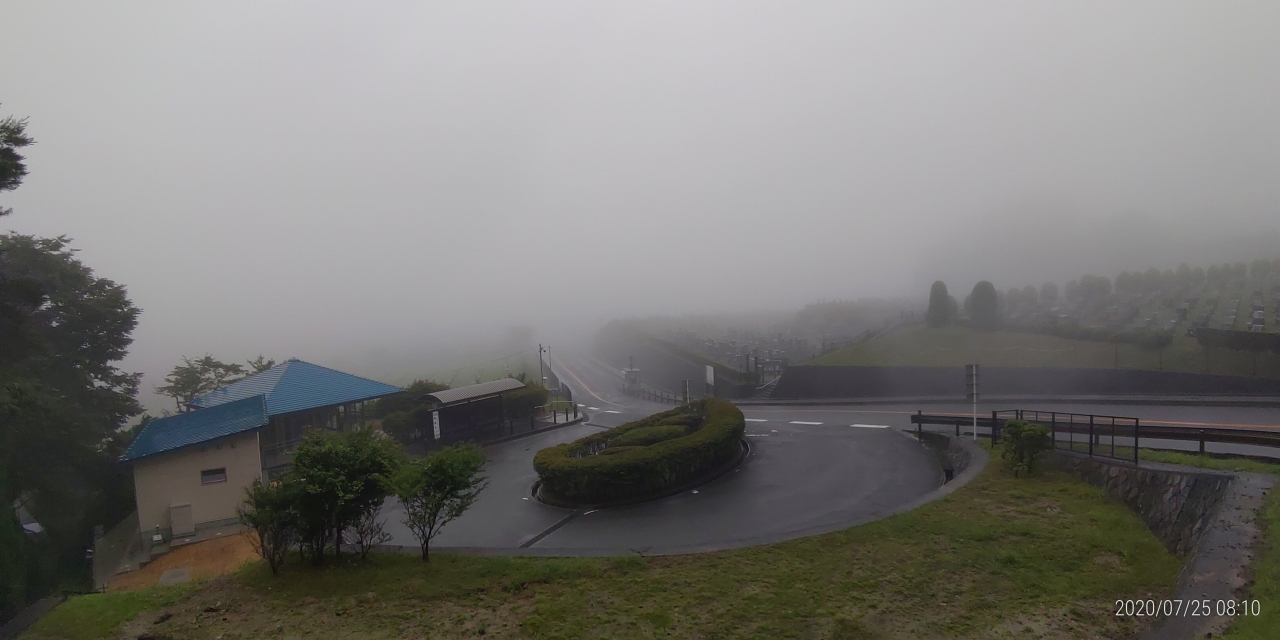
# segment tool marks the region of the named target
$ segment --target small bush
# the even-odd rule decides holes
[[[1051,449],[1053,445],[1050,429],[1046,427],[1021,421],[1014,420],[1006,423],[1001,430],[1001,436],[1005,440],[1002,458],[1010,460],[1016,477],[1023,472],[1030,474],[1033,470],[1036,459],[1045,451]]]
[[[251,486],[246,489],[246,501],[236,509],[240,522],[249,529],[249,539],[255,550],[268,564],[272,574],[277,574],[287,557],[288,551],[298,542],[298,515],[293,506],[296,496],[292,495],[293,486],[280,483],[265,484],[255,479]]]
[[[743,414],[729,401],[712,398],[664,412],[568,443],[541,450],[534,458],[534,467],[541,479],[543,491],[555,498],[581,504],[607,504],[635,500],[658,495],[686,483],[738,454],[745,427]],[[660,436],[665,438],[642,447],[636,444]],[[675,429],[684,430],[685,434],[677,434]]]

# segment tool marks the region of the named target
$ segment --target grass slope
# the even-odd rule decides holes
[[[173,617],[150,628],[152,634],[186,638],[327,637],[432,637],[647,638],[659,636],[717,638],[1069,638],[1125,635],[1136,630],[1140,621],[1112,616],[1114,599],[1168,595],[1180,565],[1136,517],[1089,485],[1056,472],[1016,480],[997,458],[968,487],[909,513],[840,532],[767,546],[690,556],[567,559],[439,556],[426,565],[409,555],[381,555],[366,564],[348,564],[316,570],[293,564],[273,579],[258,562],[237,574],[197,584],[187,592],[157,590],[145,595],[163,607],[165,596],[178,601],[166,608]],[[101,594],[72,599],[41,620],[24,638],[97,638],[114,635],[101,611],[112,611],[116,623],[138,614],[140,604],[132,594]]]
[[[932,328],[925,325],[917,325],[898,331],[892,331],[867,343],[856,345],[818,357],[806,363],[815,365],[906,366],[960,366],[974,363],[989,366],[1112,368],[1144,369],[1248,376],[1256,374],[1265,377],[1280,378],[1280,359],[1273,354],[1259,354],[1256,359],[1249,353],[1214,350],[1207,355],[1194,338],[1179,334],[1162,353],[1129,344],[1114,345],[1106,343],[1065,339],[1041,334],[1008,331],[978,332],[959,326]]]

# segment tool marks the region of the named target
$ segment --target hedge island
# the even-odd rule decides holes
[[[553,503],[600,506],[632,503],[664,496],[704,479],[708,480],[736,463],[743,451],[744,419],[740,410],[728,401],[711,398],[663,412],[567,443],[543,449],[534,457],[534,467],[541,480],[539,491],[541,498]]]

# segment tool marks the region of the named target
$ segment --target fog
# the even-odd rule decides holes
[[[571,342],[616,315],[794,309],[817,299],[926,294],[929,281],[943,277],[958,291],[985,277],[1004,287],[1129,269],[1271,257],[1280,238],[1279,4],[1271,2],[691,3],[94,3],[9,0],[0,6],[0,114],[30,117],[29,178],[0,202],[15,209],[0,225],[22,233],[72,236],[84,262],[125,285],[143,312],[126,368],[146,372],[146,391],[183,355],[300,357],[386,378],[459,366],[471,348],[497,350],[507,327],[530,324],[538,341]]]

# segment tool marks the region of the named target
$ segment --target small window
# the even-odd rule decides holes
[[[201,471],[201,480],[202,484],[209,484],[227,482],[226,468],[218,468]]]

